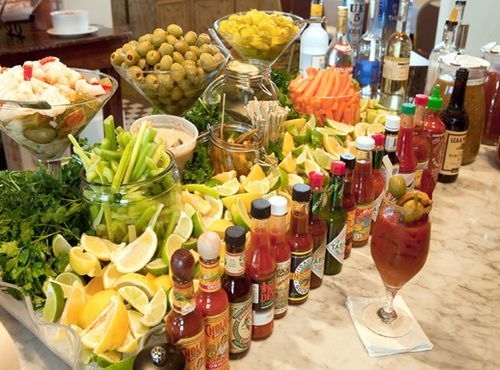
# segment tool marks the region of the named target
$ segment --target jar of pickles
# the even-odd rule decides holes
[[[446,106],[449,102],[453,89],[456,71],[460,68],[466,68],[469,72],[464,104],[469,118],[469,123],[467,137],[464,146],[462,164],[468,164],[474,161],[479,151],[485,118],[485,92],[484,88],[487,69],[491,64],[483,59],[467,55],[460,55],[455,53],[444,56],[440,58],[440,68],[439,77],[436,83],[440,86],[440,90],[443,100],[443,106]]]
[[[498,142],[500,135],[500,46],[495,41],[482,47],[483,58],[491,64],[487,71],[487,75],[485,85],[485,102],[486,116],[482,140],[482,144],[494,145]]]

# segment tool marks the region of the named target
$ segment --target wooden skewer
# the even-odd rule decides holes
[[[226,95],[224,92],[222,99],[222,113],[220,129],[220,136],[223,141],[224,139],[224,126],[225,108],[226,99]]]

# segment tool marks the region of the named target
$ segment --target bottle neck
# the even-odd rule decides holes
[[[401,126],[407,128],[413,128],[413,120],[414,116],[412,115],[405,114],[401,114]]]
[[[367,28],[368,29],[370,34],[375,35],[377,34],[378,18],[378,10],[379,12],[378,0],[370,0],[369,7],[369,14]]]
[[[390,131],[386,129],[385,134],[385,152],[390,153],[395,153],[397,148],[397,140],[399,132],[400,131]]]
[[[443,34],[443,41],[446,50],[451,50],[453,47],[455,38],[455,34],[457,23],[453,22],[449,22],[447,21],[445,25],[444,31]]]
[[[347,16],[342,12],[341,14],[340,11],[337,20],[337,44],[342,44],[347,42],[346,28],[347,20]]]
[[[310,14],[310,19],[318,20],[319,19],[323,16],[323,1],[321,0],[313,0],[311,1]],[[318,25],[320,24],[318,24],[314,23],[309,26]]]
[[[224,262],[225,274],[228,276],[237,277],[243,275],[245,272],[245,245],[240,245],[236,246],[226,244],[226,250],[224,258]]]
[[[373,152],[373,169],[378,170],[380,170],[382,166],[382,161],[384,153],[384,149],[381,147],[377,147]]]
[[[212,293],[218,291],[221,287],[221,279],[219,265],[219,258],[212,260],[208,260],[200,259],[200,289],[204,292],[208,293]]]
[[[424,116],[425,118],[426,110],[426,106],[424,105],[417,105],[416,110],[414,117],[414,129],[419,130],[423,128]]]
[[[272,215],[270,219],[270,232],[272,244],[274,244],[281,243],[285,241],[286,229],[286,214],[284,215],[279,216],[275,215]]]
[[[291,220],[291,224],[290,229],[293,234],[306,234],[308,231],[308,217],[309,211],[308,203],[302,202],[293,201],[292,206]]]
[[[174,278],[174,297],[172,306],[173,306],[174,311],[182,315],[187,315],[195,309],[195,297],[193,285],[192,281],[184,282],[179,281]]]
[[[451,94],[449,105],[459,109],[463,109],[464,107],[464,101],[467,82],[467,80],[462,80],[456,79],[453,90],[452,95]]]
[[[331,211],[333,211],[341,207],[341,203],[344,191],[344,176],[333,175],[331,178],[331,187],[330,185],[331,195],[329,207]]]
[[[397,17],[396,32],[400,33],[405,32],[406,28],[407,21],[408,15],[408,11],[409,5],[408,0],[401,0],[399,5],[398,18]]]
[[[322,203],[322,194],[321,189],[313,189],[312,193],[309,210],[309,214],[311,215],[311,219],[313,219],[319,217],[320,212]]]

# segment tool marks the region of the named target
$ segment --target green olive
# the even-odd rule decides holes
[[[129,43],[125,43],[122,47],[122,49],[125,53],[132,49],[131,45]]]
[[[173,104],[165,107],[166,112],[171,115],[177,115],[181,112],[181,108],[177,104]]]
[[[192,83],[189,80],[185,79],[184,80],[178,81],[177,84],[183,91],[190,90],[192,90],[194,87]]]
[[[173,58],[169,55],[165,55],[161,58],[160,63],[160,70],[169,71],[173,63]]]
[[[155,48],[159,48],[163,42],[164,43],[166,40],[166,35],[164,34],[155,34],[157,33],[153,34],[151,42],[154,46]]]
[[[172,46],[177,42],[177,38],[174,36],[169,34],[166,38],[166,42],[172,45]]]
[[[140,58],[138,62],[137,61],[137,66],[138,66],[143,70],[144,70],[148,69],[148,65],[146,59],[144,58]]]
[[[125,61],[126,56],[124,51],[120,48],[118,48],[112,53],[110,58],[112,63],[115,65],[119,65],[124,61]]]
[[[123,69],[127,69],[130,65],[127,61],[125,61],[121,63],[120,67]]]
[[[196,66],[185,66],[186,76],[189,80],[193,82],[196,79],[197,75],[197,70]]]
[[[139,44],[135,50],[141,57],[145,57],[148,51],[152,50],[153,49],[153,45],[148,41],[146,41],[139,43]]]
[[[197,38],[197,34],[193,31],[188,31],[184,36],[184,40],[190,45],[194,45],[196,42]]]
[[[153,68],[154,71],[158,71],[162,70],[159,68],[161,68],[160,63],[158,63],[154,65]]]
[[[196,67],[196,63],[194,61],[190,60],[184,60],[181,64],[185,69],[188,66]]]
[[[209,44],[211,41],[211,39],[209,35],[205,33],[201,33],[198,37],[196,41],[196,46],[200,47],[204,44]]]
[[[139,43],[146,41],[151,42],[151,40],[153,35],[149,33],[144,35],[143,35],[138,39]]]
[[[138,46],[139,42],[136,40],[131,40],[130,42],[129,40],[129,45],[134,49]]]
[[[151,85],[157,85],[159,81],[159,79],[157,75],[153,73],[149,73],[146,75],[145,82],[146,84]]]
[[[175,86],[171,91],[170,95],[173,100],[177,101],[181,99],[184,95],[184,94],[181,88],[177,86]]]
[[[192,98],[197,97],[197,96],[199,93],[199,91],[195,89],[192,89],[188,90],[184,90],[184,96],[187,98]]]
[[[210,54],[206,53],[202,53],[200,57],[201,62],[201,66],[206,72],[210,72],[216,69],[217,65],[215,58]]]
[[[163,30],[165,29],[157,27],[159,28],[157,28],[153,31],[153,35],[161,35],[166,36],[166,30]]]
[[[211,55],[212,53],[212,49],[210,45],[208,44],[203,44],[200,48],[200,50],[201,54],[206,53]]]
[[[177,63],[173,63],[170,70],[171,71],[171,75],[174,81],[178,82],[184,79],[186,75],[186,73],[183,66],[181,64]]]
[[[173,105],[174,103],[173,99],[169,96],[165,96],[167,97],[161,97],[158,99],[162,104],[167,105]]]
[[[201,55],[201,53],[200,49],[196,46],[190,46],[190,51],[194,53],[195,54],[197,58]]]
[[[153,66],[159,62],[161,58],[161,57],[160,53],[156,50],[150,50],[146,55],[146,61],[147,61],[149,65]]]
[[[184,61],[184,58],[182,54],[176,51],[174,51],[173,56],[173,60],[176,62],[180,64],[181,63]]]
[[[161,44],[161,45],[158,49],[158,50],[162,56],[168,55],[172,56],[174,49],[172,45],[166,42],[165,42]]]
[[[170,73],[160,73],[159,75],[158,73],[157,79],[159,84],[168,90],[172,89],[174,85],[174,81]]]
[[[178,104],[183,107],[187,107],[192,105],[193,101],[193,99],[192,98],[184,97],[178,101]]]
[[[184,57],[185,60],[189,60],[194,62],[195,63],[198,58],[196,54],[192,51],[189,50],[185,52]]]
[[[171,93],[172,90],[162,85],[159,85],[157,90],[157,94],[159,98],[169,97]]]
[[[183,34],[183,30],[182,29],[179,25],[175,24],[172,24],[168,26],[167,29],[168,34],[175,36],[177,38],[178,38]]]
[[[143,73],[142,69],[138,66],[131,66],[127,71],[127,75],[133,79],[139,81],[143,79]]]
[[[218,65],[224,61],[225,59],[224,55],[222,53],[218,52],[214,55],[214,58],[216,62]]]
[[[178,40],[174,45],[174,49],[180,53],[183,54],[187,51],[189,50],[189,45],[186,41],[182,40]]]
[[[50,127],[45,127],[41,128],[30,128],[23,130],[23,134],[27,139],[32,141],[38,144],[46,144],[50,143],[55,140],[57,136],[57,132],[54,128]]]
[[[214,45],[209,45],[211,52],[210,52],[213,56],[218,53],[219,53],[219,49]]]
[[[136,64],[140,58],[139,54],[133,49],[129,49],[126,54],[126,58],[128,63],[131,65]]]

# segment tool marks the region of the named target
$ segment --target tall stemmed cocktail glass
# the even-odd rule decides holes
[[[393,301],[398,291],[421,270],[427,258],[430,241],[431,224],[429,218],[430,205],[417,221],[409,212],[410,210],[397,205],[388,199],[385,199],[379,212],[377,220],[371,239],[371,254],[385,286],[386,290],[386,301],[382,308],[380,303],[373,303],[365,307],[362,313],[363,321],[368,328],[377,334],[388,337],[400,337],[406,335],[411,330],[411,320],[408,314],[402,310],[396,311],[393,305]]]

